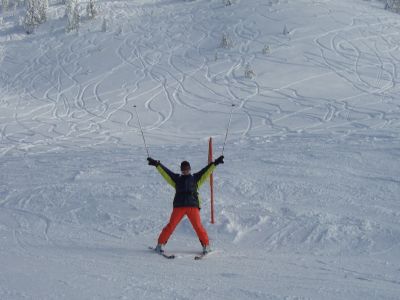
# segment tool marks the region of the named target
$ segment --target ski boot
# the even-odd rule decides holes
[[[212,251],[210,245],[204,245],[203,247],[202,254],[205,255],[211,252]]]
[[[157,244],[157,245],[154,249],[154,251],[160,254],[164,253],[163,245],[161,244]]]

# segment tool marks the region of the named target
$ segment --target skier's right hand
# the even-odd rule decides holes
[[[156,166],[157,167],[160,163],[160,161],[152,159],[153,158],[149,157],[146,159],[148,160],[148,164],[152,166]]]
[[[221,156],[217,158],[214,162],[215,166],[220,165],[218,164],[223,164],[224,162],[224,157],[222,154]]]

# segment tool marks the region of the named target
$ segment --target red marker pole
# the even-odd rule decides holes
[[[214,215],[214,199],[213,180],[213,174],[211,174],[210,179],[210,186],[211,204],[211,224],[215,224]],[[209,163],[211,163],[213,161],[212,148],[212,139],[210,136],[209,143],[208,162]]]

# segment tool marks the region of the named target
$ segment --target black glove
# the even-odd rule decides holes
[[[223,164],[224,162],[224,156],[223,155],[219,157],[214,161],[214,163],[216,166],[220,164]]]
[[[148,157],[147,160],[148,160],[148,164],[152,166],[156,166],[157,167],[160,163],[160,161],[152,159],[153,158]]]

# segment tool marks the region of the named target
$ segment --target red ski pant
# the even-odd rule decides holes
[[[203,226],[201,222],[200,215],[200,209],[196,207],[175,207],[172,212],[169,223],[164,227],[158,239],[158,244],[166,244],[169,238],[174,231],[176,227],[180,222],[186,214],[191,223],[200,241],[203,246],[209,245],[209,239],[206,231]]]

